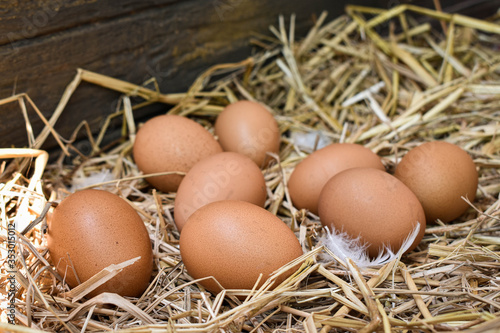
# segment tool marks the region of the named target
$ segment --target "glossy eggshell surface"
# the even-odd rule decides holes
[[[208,157],[200,161],[191,168],[182,181],[177,192],[174,207],[174,219],[179,231],[181,231],[188,217],[199,208],[211,202],[223,200],[238,200],[247,201],[256,205],[263,207],[266,199],[266,185],[262,172],[250,158],[241,154],[233,152],[223,152]]]
[[[263,106],[257,102],[247,101],[238,101],[227,106],[219,115],[216,120],[214,128],[221,146],[226,151],[238,152],[249,157],[260,167],[264,166],[269,159],[266,154],[267,152],[278,153],[280,146],[280,133],[278,124],[271,113]]]
[[[424,209],[428,223],[433,223],[437,218],[444,222],[449,222],[457,218],[470,207],[461,197],[467,197],[472,203],[475,198],[478,185],[478,174],[474,162],[467,152],[453,144],[442,141],[434,141],[425,143],[411,150],[402,158],[395,171],[394,175],[409,187],[419,199]]]
[[[423,237],[426,225],[425,216],[422,206],[411,190],[395,177],[383,171],[371,168],[354,168],[343,171],[331,178],[323,188],[319,201],[319,216],[322,224],[329,227],[333,226],[337,231],[346,232],[352,239],[360,237],[361,241],[368,245],[368,252],[371,257],[376,257],[384,246],[389,246],[393,252],[397,252],[405,239],[413,230],[417,223],[420,223],[420,232],[409,251],[416,247]]]
[[[112,264],[119,264],[123,262],[140,256],[141,258],[133,264],[125,268],[116,276],[90,293],[90,297],[106,292],[118,293],[123,296],[140,296],[149,284],[153,267],[153,257],[150,239],[143,221],[134,209],[124,200],[116,195],[106,191],[89,189],[76,192],[67,197],[56,207],[48,224],[47,242],[51,260],[58,272],[65,280],[72,289],[79,284],[71,267],[72,265],[82,283],[106,267]]]
[[[190,216],[180,236],[180,251],[182,259],[189,274],[196,279],[212,276],[226,289],[252,289],[260,274],[264,274],[259,285],[263,284],[275,270],[302,255],[302,249],[297,238],[287,225],[269,211],[250,203],[242,201],[218,201],[204,206]],[[212,278],[199,282],[207,289],[214,292],[221,290]],[[281,275],[278,283],[293,273],[292,269]]]
[[[300,209],[306,209],[315,214],[318,214],[318,202],[321,191],[323,187],[331,177],[344,170],[357,167],[366,167],[378,169],[384,171],[385,169],[381,161],[380,157],[367,148],[358,144],[344,143],[335,143],[313,152],[297,165],[289,178],[288,185],[289,192],[294,206]]]
[[[136,137],[133,149],[133,153],[134,159],[139,169],[145,174],[164,172],[187,172],[196,163],[204,158],[217,153],[222,152],[222,149],[211,133],[206,130],[203,126],[188,118],[176,115],[161,115],[148,120],[139,130]],[[176,191],[183,177],[180,175],[165,175],[163,176],[149,177],[145,179],[154,187],[164,192],[171,192]]]

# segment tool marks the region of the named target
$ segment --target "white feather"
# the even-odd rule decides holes
[[[72,179],[72,185],[70,189],[73,192],[79,189],[109,181],[116,179],[111,172],[107,169],[102,169],[104,170],[92,172],[88,175],[84,175],[83,171],[76,173]]]
[[[376,258],[371,259],[367,252],[368,245],[359,238],[351,238],[347,233],[339,231],[333,228],[330,232],[329,227],[325,227],[324,235],[319,239],[327,249],[344,262],[349,258],[354,261],[357,266],[361,268],[378,267],[399,258],[408,250],[415,240],[419,233],[420,229],[420,223],[417,223],[415,227],[405,239],[400,249],[395,254],[389,246],[383,246]],[[326,256],[331,260],[331,255]]]
[[[332,140],[326,136],[320,131],[314,131],[305,133],[297,131],[292,131],[291,138],[295,145],[302,149],[311,150],[316,149],[320,149],[332,143]]]

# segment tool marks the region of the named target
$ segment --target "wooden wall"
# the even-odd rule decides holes
[[[0,5],[0,98],[8,97],[14,93],[25,92],[31,97],[46,117],[50,117],[66,86],[74,76],[78,67],[98,72],[139,84],[153,76],[157,78],[163,93],[184,91],[198,75],[212,64],[242,60],[250,55],[251,49],[247,41],[252,31],[267,34],[269,25],[276,25],[279,13],[289,17],[292,12],[297,14],[298,36],[305,33],[322,10],[327,10],[331,19],[343,13],[345,3],[352,3],[386,8],[399,3],[399,0],[375,0],[343,1],[321,0],[312,1],[294,0],[276,0],[272,1],[254,0],[120,0],[18,0],[14,1],[3,1]],[[56,128],[66,138],[81,120],[88,120],[94,133],[98,130],[106,116],[114,111],[118,94],[87,84],[82,84],[71,100],[68,107],[58,121]],[[0,106],[0,147],[22,147],[27,145],[25,122],[17,103]],[[442,1],[443,7],[452,6],[455,10],[478,16],[492,14],[491,6],[498,8],[499,1],[469,1]],[[166,110],[165,106],[157,105],[138,112],[137,117],[143,118]],[[36,135],[42,129],[42,123],[33,111],[29,109],[29,116]],[[404,1],[431,7],[433,1]],[[54,140],[48,140],[45,147],[49,149],[55,146]]]

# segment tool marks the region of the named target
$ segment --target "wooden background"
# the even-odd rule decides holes
[[[315,18],[324,10],[328,11],[330,20],[342,14],[346,3],[388,8],[401,2],[433,7],[433,1],[363,0],[356,1],[250,0],[120,0],[20,0],[0,2],[0,98],[8,97],[15,93],[26,92],[49,119],[65,88],[74,76],[79,67],[139,84],[155,76],[163,93],[184,91],[200,73],[213,64],[243,60],[252,53],[248,40],[253,32],[269,34],[268,26],[277,24],[278,14],[288,17],[295,12],[297,16],[297,37],[303,36],[311,26]],[[82,84],[70,101],[69,105],[56,124],[56,130],[67,138],[81,120],[88,120],[94,133],[98,131],[107,115],[115,111],[118,94],[89,84]],[[0,106],[0,147],[23,147],[28,144],[24,119],[17,103]],[[481,17],[493,14],[500,5],[500,1],[442,1],[445,10]],[[166,110],[166,106],[156,105],[139,111],[136,116],[141,120]],[[28,114],[36,136],[44,126],[31,108]],[[55,148],[55,141],[49,138],[44,148],[49,150]]]

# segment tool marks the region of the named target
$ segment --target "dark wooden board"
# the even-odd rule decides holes
[[[268,25],[276,24],[279,13],[287,15],[297,11],[299,26],[306,27],[312,24],[313,15],[317,15],[324,9],[331,10],[332,16],[339,14],[344,8],[334,8],[325,1],[317,1],[311,5],[301,1],[259,1],[227,0],[205,1],[127,1],[128,12],[122,5],[112,9],[111,1],[101,0],[92,2],[78,1],[68,4],[31,38],[7,41],[0,47],[2,79],[0,83],[0,97],[8,97],[14,91],[28,93],[47,118],[51,115],[65,88],[80,67],[139,84],[153,76],[157,78],[163,92],[176,92],[185,90],[199,73],[214,63],[241,60],[249,55],[248,38],[252,31],[268,34]],[[108,114],[114,111],[118,94],[83,83],[72,98],[68,107],[59,119],[55,129],[67,138],[81,120],[88,120],[93,131],[97,131]],[[0,146],[27,146],[25,122],[16,103],[0,108]],[[38,8],[26,0],[25,8],[21,6],[11,9],[7,20],[0,19],[1,31],[5,33],[10,26],[20,30],[26,17],[33,17]],[[31,110],[29,116],[36,135],[44,125]],[[157,112],[165,106],[157,106],[141,111],[138,117]],[[44,9],[62,0],[47,1]],[[49,139],[46,148],[54,147],[54,141]]]
[[[269,34],[268,25],[276,25],[279,13],[288,17],[293,13],[297,13],[297,37],[303,35],[322,11],[327,10],[331,19],[343,13],[345,4],[352,3],[371,6],[386,7],[394,5],[394,1],[371,0],[347,1],[318,0],[309,2],[297,0],[254,1],[246,0],[216,0],[196,1],[152,0],[148,1],[132,0],[121,1],[101,0],[88,1],[82,0],[68,1],[58,0],[36,1],[21,0],[16,2],[4,1],[0,6],[0,74],[0,98],[8,97],[15,92],[26,92],[34,101],[46,117],[50,117],[68,83],[72,80],[78,67],[105,74],[139,84],[153,76],[157,78],[163,93],[184,91],[203,70],[216,63],[239,61],[247,57],[251,52],[248,40],[252,32]],[[92,131],[97,132],[107,116],[115,110],[118,94],[89,84],[82,84],[73,97],[56,125],[56,130],[66,138],[83,119],[89,121]],[[18,105],[14,104],[0,106],[0,147],[22,147],[27,145],[25,122]],[[137,112],[137,118],[145,118],[167,109],[162,105],[156,105]],[[36,136],[44,125],[31,109],[28,113]],[[48,140],[45,149],[55,148],[55,140]],[[432,7],[432,1],[421,1]],[[449,5],[455,1],[441,1]]]
[[[33,38],[69,29],[99,21],[108,20],[122,16],[132,15],[143,10],[148,10],[159,7],[168,6],[180,0],[150,0],[146,1],[128,0],[115,1],[111,0],[88,1],[82,0],[78,1],[56,0],[43,1],[21,0],[16,1],[4,1],[0,6],[0,14],[2,18],[2,23],[0,26],[0,45],[24,39]]]

